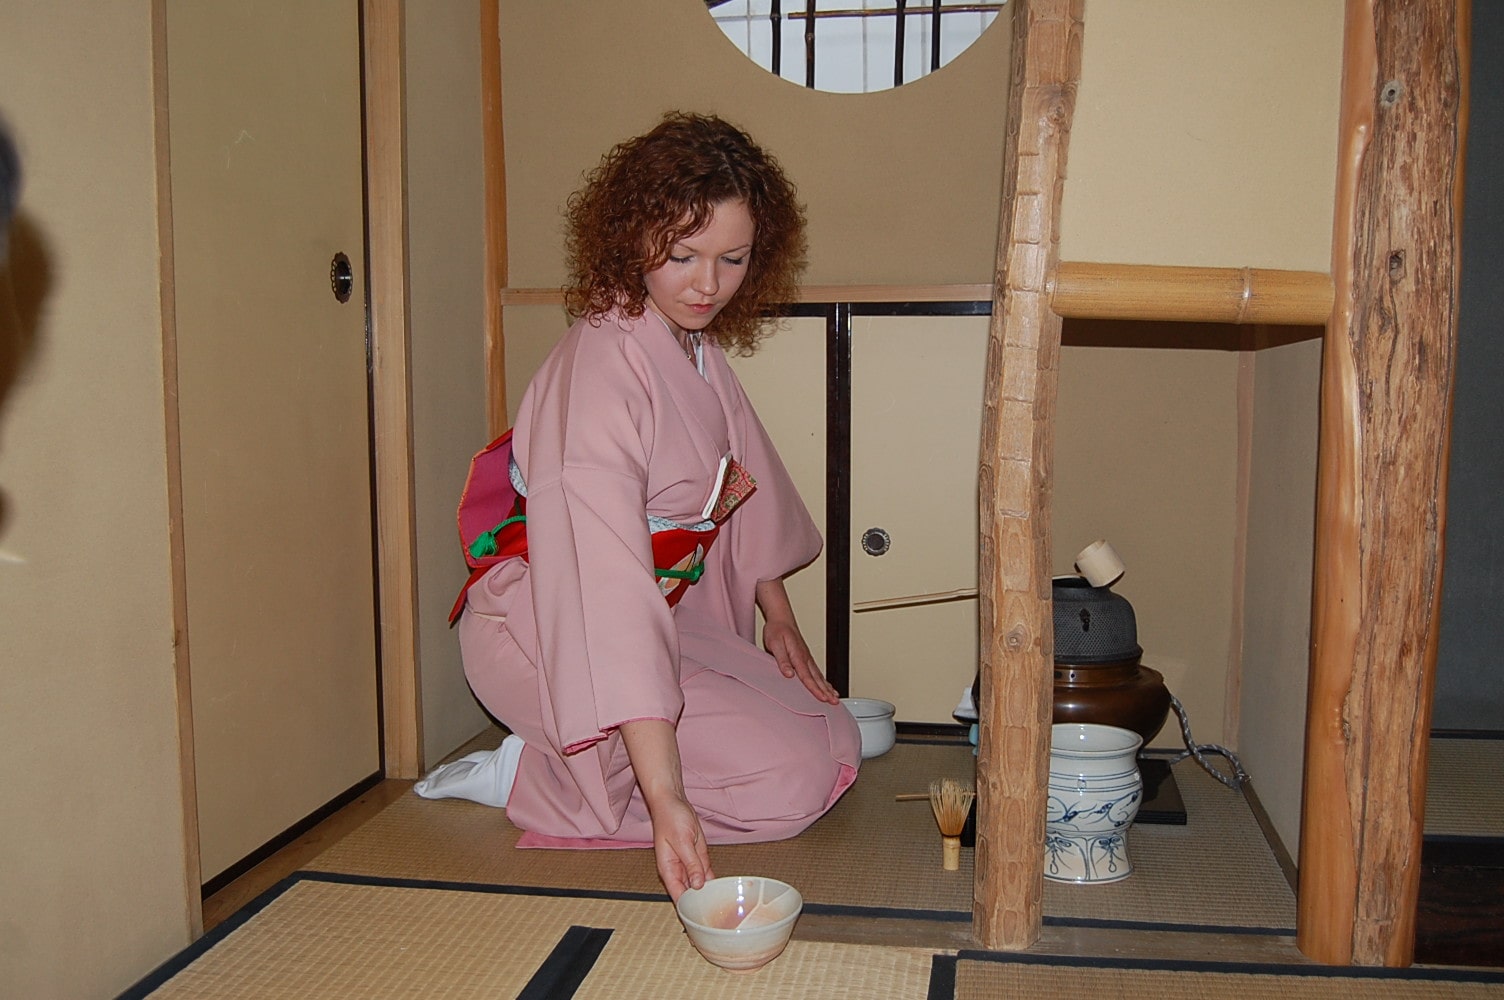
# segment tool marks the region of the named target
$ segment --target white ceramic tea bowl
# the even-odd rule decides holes
[[[861,758],[867,759],[882,755],[892,749],[896,740],[895,705],[882,700],[865,698],[844,698],[842,703],[857,722],[861,738]]]
[[[802,895],[791,885],[774,879],[755,876],[730,876],[710,880],[701,889],[689,889],[681,894],[676,904],[678,915],[693,945],[711,963],[730,971],[752,971],[775,959],[785,948],[802,909]]]

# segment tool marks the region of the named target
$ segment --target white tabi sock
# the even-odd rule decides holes
[[[414,789],[418,795],[431,799],[458,797],[497,807],[506,806],[514,782],[524,742],[518,735],[507,735],[499,748],[475,752],[436,768],[416,784]]]

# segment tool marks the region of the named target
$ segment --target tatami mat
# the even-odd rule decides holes
[[[1421,1000],[1504,996],[1504,974],[1443,969],[1359,970],[1314,966],[1249,966],[1228,963],[1069,958],[964,951],[959,954],[922,949],[793,940],[780,958],[754,973],[729,974],[697,955],[666,902],[532,894],[526,891],[384,882],[355,876],[303,874],[293,877],[130,989],[119,1000],[380,1000],[412,997],[476,1000],[504,997],[574,997],[583,1000],[638,1000],[645,997],[792,1000],[810,997],[891,1000],[1058,1000],[1062,996],[1161,1000],[1168,997]]]
[[[1430,739],[1425,833],[1429,836],[1504,838],[1504,747],[1504,739],[1449,738],[1437,736]]]
[[[211,935],[123,997],[159,1000],[375,1000],[413,997],[476,1000],[520,996],[533,980],[532,996],[569,996],[568,990],[539,990],[534,976],[572,927],[608,929],[611,934],[573,995],[578,1000],[637,1000],[652,997],[774,998],[925,998],[930,984],[932,952],[926,950],[793,941],[781,957],[758,971],[732,974],[709,964],[695,951],[666,903],[538,896],[447,888],[328,882],[311,876],[296,878],[238,927]]]
[[[895,793],[924,791],[932,778],[969,776],[974,765],[969,746],[953,744],[901,743],[887,755],[864,762],[858,782],[831,813],[797,838],[777,843],[713,847],[710,855],[717,874],[758,873],[798,885],[810,906],[924,915],[970,921],[973,887],[973,851],[964,849],[960,872],[941,870],[941,843],[927,802],[894,802]],[[1186,826],[1134,825],[1128,839],[1136,874],[1119,883],[1083,886],[1045,882],[1045,921],[1292,932],[1296,900],[1244,799],[1187,760],[1173,768],[1189,816]],[[547,851],[514,849],[519,832],[499,810],[459,800],[428,801],[408,794],[314,861],[310,869],[398,878],[662,895],[649,851]]]
[[[1463,1000],[1504,996],[1504,978],[1496,974],[1440,970],[1360,970],[1313,967],[1252,968],[1225,963],[1178,963],[1175,968],[1153,961],[1041,959],[991,954],[972,959],[964,951],[959,957],[938,956],[930,1000],[1058,1000],[1062,995],[1130,1000],[1164,1000],[1168,998],[1237,998],[1241,1000]]]

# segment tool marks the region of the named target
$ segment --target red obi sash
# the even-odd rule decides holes
[[[469,588],[496,564],[516,556],[528,560],[526,529],[526,498],[516,492],[511,480],[512,430],[507,431],[473,457],[457,511],[458,528],[466,562],[471,571],[449,615],[452,625],[463,610]],[[728,456],[722,460],[717,483],[702,515],[712,526],[697,531],[677,526],[651,527],[652,558],[659,588],[672,608],[703,573],[705,556],[731,512],[756,489],[756,482],[742,467]]]

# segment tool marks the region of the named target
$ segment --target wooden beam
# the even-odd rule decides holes
[[[987,301],[993,299],[993,286],[989,284],[944,284],[940,285],[804,285],[799,288],[799,301],[821,303],[837,302],[854,303],[933,302],[954,302]]]
[[[482,124],[484,190],[484,306],[487,433],[491,439],[501,434],[509,424],[506,387],[505,343],[503,321],[503,291],[506,287],[509,273],[500,43],[499,0],[480,0],[480,39],[483,119]]]
[[[1296,943],[1309,957],[1331,964],[1408,965],[1413,955],[1425,797],[1426,760],[1439,620],[1451,408],[1454,384],[1470,14],[1468,0],[1419,0],[1413,3],[1348,0],[1333,265],[1337,300],[1324,344],[1310,681]]]
[[[369,315],[372,374],[381,685],[384,772],[388,778],[417,778],[422,770],[422,732],[417,625],[415,500],[413,463],[408,286],[403,20],[404,0],[363,0],[363,20],[370,292]]]
[[[1081,59],[1084,0],[1021,0],[1013,5],[1012,65],[993,311],[989,337],[979,480],[980,548],[980,721],[974,934],[986,948],[1025,949],[1038,940],[1042,925],[1044,826],[1051,720],[1053,642],[1049,548],[1054,414],[1062,321],[1049,306],[1048,280],[1058,262],[1059,208]]]
[[[1324,273],[1253,268],[1230,268],[1061,262],[1051,284],[1051,307],[1065,318],[1212,322],[1242,324],[1324,325],[1331,313],[1333,297],[1331,277]]]

